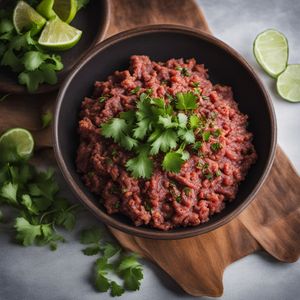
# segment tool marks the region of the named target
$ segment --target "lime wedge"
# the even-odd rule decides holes
[[[57,15],[58,15],[61,20],[67,23],[70,23],[74,18],[77,12],[77,1],[75,0],[55,0],[54,2],[53,9]]]
[[[32,136],[30,132],[25,129],[19,128],[14,128],[5,132],[0,138],[0,157],[1,161],[13,161],[24,160],[29,159],[33,152],[34,146],[34,141]]]
[[[268,29],[257,36],[254,42],[254,46],[253,51],[254,51],[254,55],[257,61],[266,72],[271,76],[276,78],[278,75],[284,71],[287,65],[288,57],[288,42],[285,36],[281,33],[273,29]]]
[[[38,41],[39,44],[45,47],[57,50],[66,50],[74,46],[79,40],[83,32],[75,28],[62,21],[58,17],[47,22],[43,30]]]
[[[50,19],[56,16],[55,12],[53,10],[54,0],[44,0],[40,2],[40,3],[36,8],[37,11],[44,17],[48,19]]]
[[[300,64],[290,64],[292,65],[288,65],[284,72],[279,75],[276,85],[277,85],[277,90],[280,96],[285,99],[291,102],[300,102]]]
[[[13,20],[14,26],[16,30],[19,34],[24,30],[28,30],[32,28],[33,27],[35,27],[35,33],[36,33],[43,27],[46,22],[46,20],[28,4],[27,3],[23,1],[19,1],[14,10],[13,15]]]

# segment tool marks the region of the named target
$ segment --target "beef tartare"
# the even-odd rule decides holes
[[[152,61],[148,56],[131,56],[129,70],[117,71],[105,81],[95,83],[93,95],[84,99],[81,107],[78,131],[80,138],[76,161],[77,169],[89,190],[99,196],[99,201],[105,208],[109,214],[120,213],[129,217],[136,226],[147,225],[156,229],[167,230],[182,226],[194,226],[209,220],[210,216],[221,211],[225,206],[225,201],[232,201],[236,196],[239,184],[245,177],[251,165],[255,162],[257,157],[252,141],[252,134],[247,131],[247,116],[241,113],[235,100],[230,86],[214,85],[209,81],[207,70],[193,59],[171,59],[163,63]]]

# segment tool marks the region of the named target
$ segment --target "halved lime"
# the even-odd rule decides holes
[[[292,102],[300,102],[300,64],[290,64],[292,65],[288,65],[284,72],[279,75],[276,85],[277,85],[277,90],[280,96],[285,99]]]
[[[70,23],[74,18],[77,12],[77,0],[55,0],[54,2],[53,9],[57,15],[58,15],[61,20],[67,23]]]
[[[83,32],[75,28],[62,21],[57,17],[49,21],[47,21],[46,25],[43,30],[38,41],[39,44],[45,47],[58,50],[66,50],[74,46],[79,40]]]
[[[55,12],[53,10],[54,0],[44,0],[40,2],[40,3],[36,8],[37,11],[43,16],[48,19],[50,19],[56,16]]]
[[[23,1],[19,1],[14,10],[13,15],[13,20],[14,26],[16,30],[18,33],[22,33],[23,30],[28,30],[32,28],[34,25],[35,29],[35,33],[39,31],[44,25],[47,21],[27,3]]]
[[[25,160],[30,158],[33,152],[34,146],[34,142],[33,138],[31,134],[28,130],[21,128],[13,128],[5,132],[0,138],[0,161],[12,161]]]
[[[287,65],[288,59],[288,42],[285,36],[281,33],[276,30],[272,29],[268,29],[257,36],[254,42],[254,48],[253,46],[254,55],[257,61],[266,72],[271,76],[276,78],[278,75],[284,71]]]

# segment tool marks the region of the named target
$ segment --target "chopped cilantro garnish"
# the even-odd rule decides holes
[[[199,95],[201,94],[201,92],[199,88],[194,88],[194,94]]]
[[[198,88],[200,84],[199,82],[193,82],[192,85],[193,87]]]
[[[215,152],[219,151],[222,147],[223,146],[219,143],[212,143],[210,147],[213,152]]]
[[[98,98],[98,101],[101,103],[105,102],[107,99],[107,97],[106,96],[102,96]]]
[[[154,91],[150,88],[146,90],[145,93],[150,96],[151,96],[153,92]]]
[[[176,197],[176,202],[179,203],[181,203],[181,197],[179,196]]]
[[[186,186],[183,190],[186,196],[188,196],[191,191],[191,189],[187,187]]]
[[[189,123],[191,128],[194,129],[199,127],[200,126],[200,122],[201,122],[198,116],[196,115],[191,115],[189,119]]]
[[[142,87],[138,86],[137,87],[131,90],[130,93],[131,94],[137,94],[141,88]]]
[[[221,130],[220,129],[216,129],[213,133],[214,138],[215,137],[219,137],[221,134]]]
[[[205,173],[205,178],[209,180],[212,180],[213,178],[213,174],[211,173],[207,173],[206,175]]]
[[[202,146],[202,142],[201,141],[198,141],[192,146],[192,150],[196,152],[198,152],[200,147]]]
[[[221,171],[219,170],[218,169],[215,173],[216,178],[217,177],[221,176]]]
[[[211,137],[211,132],[209,131],[205,131],[202,133],[202,137],[205,142],[209,141],[210,135]]]
[[[209,100],[209,97],[205,95],[201,95],[202,99],[205,100]]]

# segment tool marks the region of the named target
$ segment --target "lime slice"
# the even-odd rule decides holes
[[[35,33],[36,33],[43,27],[46,22],[46,20],[37,12],[29,5],[25,2],[23,1],[19,1],[14,10],[13,15],[13,20],[14,26],[17,32],[20,33],[24,30],[28,30],[32,28],[33,26],[37,28],[35,28]]]
[[[50,19],[56,16],[55,12],[53,10],[54,0],[44,0],[40,2],[40,3],[36,8],[37,11],[43,16],[48,19]]]
[[[61,20],[67,23],[70,23],[74,18],[77,12],[77,1],[75,0],[55,0],[54,2],[53,9],[57,15],[58,15]]]
[[[257,36],[254,42],[254,55],[257,61],[266,72],[271,76],[276,78],[278,75],[284,71],[287,65],[288,57],[288,42],[285,36],[281,33],[273,29],[268,29]]]
[[[30,132],[25,129],[19,128],[14,128],[5,132],[0,138],[0,155],[1,161],[13,161],[24,160],[28,159],[32,155],[34,147],[34,141],[32,136]]]
[[[83,32],[75,28],[62,21],[58,17],[47,22],[42,32],[38,41],[39,44],[45,47],[58,50],[65,50],[70,48],[74,46],[79,40]]]
[[[300,102],[300,64],[291,64],[293,65],[288,65],[287,67],[283,73],[279,75],[276,85],[277,85],[277,90],[280,96],[285,99],[292,102]]]

